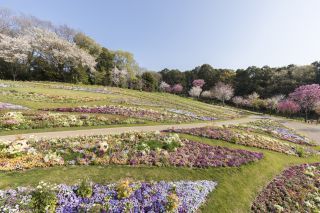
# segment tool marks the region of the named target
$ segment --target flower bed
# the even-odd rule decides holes
[[[89,107],[83,107],[67,108],[45,109],[43,110],[48,110],[62,112],[71,112],[92,113],[96,113],[109,114],[120,115],[129,117],[140,118],[153,121],[162,121],[162,122],[166,121],[183,122],[195,120],[195,119],[187,116],[174,114],[175,113],[160,112],[155,110],[139,108],[139,107],[114,106],[110,105],[111,106]]]
[[[271,150],[287,154],[300,156],[312,154],[312,150],[307,149],[286,143],[278,140],[278,139],[262,135],[255,134],[250,132],[246,132],[235,128],[230,128],[208,127],[200,127],[202,128],[179,129],[169,129],[164,132],[171,132],[187,134],[213,139],[222,140],[229,142],[243,145]]]
[[[9,85],[4,83],[0,83],[0,88],[6,88],[11,86]]]
[[[314,145],[309,139],[294,132],[293,130],[286,127],[280,123],[269,119],[262,119],[264,120],[260,120],[237,126],[237,128],[240,128],[245,130],[250,131],[261,133],[271,134],[274,137],[294,143],[298,144],[307,145]]]
[[[259,160],[263,157],[263,154],[249,151],[231,149],[218,146],[211,146],[187,140],[181,140],[177,134],[170,135],[155,132],[151,133],[126,133],[118,135],[75,137],[55,139],[42,139],[36,140],[32,138],[28,140],[20,139],[13,141],[0,142],[0,170],[5,171],[34,168],[35,167],[47,167],[57,165],[87,165],[91,164],[100,165],[107,165],[111,164],[126,165],[174,166],[205,167],[238,166]]]
[[[291,167],[287,169],[280,175],[275,178],[258,196],[254,202],[252,206],[252,212],[320,212],[320,163],[315,164],[305,164]]]
[[[107,88],[96,88],[84,87],[74,86],[58,85],[47,84],[43,84],[42,85],[50,87],[48,88],[57,89],[70,90],[77,91],[81,91],[97,93],[108,94],[113,94],[113,92]]]
[[[53,113],[49,112],[8,112],[0,115],[0,131],[4,131],[22,129],[36,129],[43,128],[66,127],[94,126],[104,125],[127,124],[131,124],[144,123],[144,121],[134,119],[130,118],[129,119],[121,118],[112,119],[107,117],[108,116],[100,115],[74,114]]]
[[[56,185],[48,184],[41,181],[36,188],[26,187],[21,187],[17,189],[11,189],[3,191],[0,190],[0,208],[1,212],[31,212],[44,210],[47,212],[68,213],[75,212],[115,212],[113,213],[124,212],[140,213],[149,212],[177,212],[181,213],[196,212],[205,201],[209,193],[215,189],[217,183],[212,181],[188,181],[166,182],[162,181],[158,182],[132,182],[126,180],[113,184],[103,185],[99,184],[95,184],[85,181],[82,182],[78,185],[69,186],[64,184]],[[36,204],[41,203],[41,205]]]
[[[11,104],[9,103],[4,103],[0,102],[0,110],[27,110],[28,108],[23,106]]]
[[[52,95],[39,93],[31,92],[22,92],[14,90],[8,90],[0,92],[0,95],[6,96],[15,99],[22,100],[26,100],[38,102],[62,103],[76,103],[80,101],[81,102],[87,102],[100,101],[107,100],[104,98],[90,97],[86,96],[76,97],[61,95]]]
[[[200,116],[188,111],[175,109],[168,109],[169,112],[172,112],[177,114],[184,115],[189,117],[194,118],[198,120],[209,121],[217,120],[217,118],[205,116]]]

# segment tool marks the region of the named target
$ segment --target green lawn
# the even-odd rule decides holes
[[[202,208],[202,212],[249,212],[251,203],[257,194],[274,176],[278,174],[285,168],[291,165],[303,163],[319,162],[320,158],[317,156],[306,158],[301,158],[270,151],[263,150],[215,140],[207,139],[191,136],[183,135],[183,137],[211,145],[219,145],[232,148],[237,148],[262,152],[264,153],[264,159],[238,168],[219,168],[199,169],[166,167],[140,167],[118,166],[80,166],[58,167],[42,169],[36,169],[18,172],[9,172],[0,174],[0,188],[6,188],[24,185],[36,185],[40,180],[58,183],[74,183],[83,178],[87,177],[96,182],[108,182],[117,181],[122,178],[127,177],[137,180],[180,180],[184,179],[191,180],[213,180],[218,182],[218,187],[209,197],[206,204]]]

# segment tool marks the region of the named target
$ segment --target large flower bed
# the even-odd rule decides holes
[[[161,112],[155,110],[149,109],[145,109],[137,107],[114,106],[112,106],[111,104],[110,106],[88,107],[81,107],[67,108],[45,109],[43,110],[49,110],[63,112],[71,112],[92,113],[96,113],[109,114],[120,115],[124,116],[144,119],[154,121],[166,121],[183,122],[195,120],[194,118],[183,115],[178,115],[173,113]]]
[[[258,196],[254,202],[252,206],[252,211],[255,212],[320,212],[320,163],[314,164],[305,164],[291,167],[287,169],[280,175],[275,178]]]
[[[292,155],[302,156],[311,154],[312,150],[303,148],[280,141],[278,139],[266,136],[244,131],[236,128],[232,128],[224,127],[226,128],[214,127],[200,127],[202,128],[179,129],[170,129],[165,132],[171,132],[187,134],[198,136],[205,137],[213,139],[228,141],[229,142],[243,145],[271,150]]]
[[[26,100],[38,102],[62,103],[76,103],[80,101],[83,102],[89,102],[106,100],[105,98],[91,97],[86,96],[76,97],[69,96],[63,95],[53,95],[41,93],[29,92],[22,92],[14,90],[5,90],[7,91],[2,91],[0,94],[1,95],[12,98],[13,99],[22,100]]]
[[[261,133],[271,134],[274,137],[294,143],[298,144],[309,145],[314,145],[309,139],[293,131],[293,130],[286,127],[282,124],[279,122],[268,119],[262,119],[264,120],[259,120],[245,124],[242,124],[236,127],[249,131],[251,131]]]
[[[11,189],[3,191],[0,190],[0,208],[1,212],[53,212],[62,213],[85,212],[111,212],[115,213],[126,212],[138,213],[157,212],[176,212],[183,213],[196,212],[205,201],[209,193],[215,189],[217,183],[212,181],[188,181],[166,182],[162,181],[158,182],[132,182],[125,180],[114,184],[102,185],[83,181],[78,185],[69,186],[64,184],[56,185],[48,184],[41,181],[36,188],[26,187],[21,187],[17,189]],[[36,204],[41,203],[41,205]]]
[[[43,83],[40,85],[46,86],[53,89],[59,89],[68,90],[81,91],[97,93],[108,94],[113,94],[113,92],[107,88],[105,87],[101,88],[87,87],[73,86],[61,85],[43,84]]]
[[[7,112],[0,115],[0,131],[14,130],[21,129],[36,129],[43,128],[66,127],[94,126],[102,125],[125,124],[132,124],[143,123],[145,122],[140,120],[129,118],[130,119],[120,118],[109,118],[104,115],[98,115],[76,114],[55,113],[47,112]]]
[[[26,110],[29,108],[22,106],[8,103],[4,103],[0,102],[0,110]]]
[[[88,164],[103,165],[115,164],[122,165],[145,165],[168,166],[210,167],[231,166],[238,166],[259,160],[264,154],[242,150],[237,150],[216,146],[211,146],[187,140],[181,140],[177,134],[170,135],[154,132],[152,133],[126,133],[118,135],[75,137],[55,139],[30,139],[28,140],[18,139],[14,141],[6,141],[0,142],[0,170],[6,171],[33,168],[36,167],[45,167],[57,165],[90,165]]]
[[[217,120],[218,119],[214,117],[204,116],[200,116],[195,114],[195,113],[183,110],[173,109],[168,109],[169,112],[172,112],[177,114],[184,115],[189,117],[194,118],[198,120],[209,121]]]

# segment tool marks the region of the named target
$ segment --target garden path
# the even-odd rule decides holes
[[[160,125],[148,126],[136,126],[126,127],[104,128],[94,129],[65,131],[51,132],[32,133],[24,134],[19,135],[20,136],[26,138],[33,136],[39,138],[46,137],[44,138],[65,137],[80,136],[97,135],[101,134],[105,135],[112,134],[119,134],[124,132],[133,131],[161,131],[170,128],[189,128],[202,127],[210,125],[220,126],[227,125],[234,125],[248,122],[253,121],[264,118],[270,118],[275,120],[279,120],[286,126],[293,129],[315,141],[316,143],[320,145],[320,125],[307,124],[300,122],[278,117],[258,115],[253,115],[238,119],[216,121],[209,123],[207,122],[203,123],[181,124]],[[18,136],[16,135],[8,135],[4,136],[0,136],[0,140],[13,140]]]
[[[304,135],[313,140],[319,145],[320,145],[320,125],[310,124],[305,123],[297,121],[289,120],[285,119],[281,119],[282,123],[286,126],[290,128],[295,130],[295,131]]]
[[[157,125],[151,126],[134,126],[126,127],[104,128],[95,129],[75,130],[49,132],[31,133],[15,135],[10,135],[0,136],[0,140],[14,140],[17,136],[25,138],[32,136],[39,138],[46,137],[44,138],[65,137],[80,136],[97,135],[101,134],[105,135],[112,134],[119,134],[124,132],[133,131],[161,131],[170,128],[191,128],[208,126],[213,124],[219,126],[232,124],[236,124],[248,122],[258,119],[256,116],[250,116],[244,118],[229,120],[209,122],[198,123],[184,124]]]

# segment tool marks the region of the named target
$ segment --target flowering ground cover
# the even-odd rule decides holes
[[[169,112],[173,112],[174,113],[183,115],[193,118],[200,120],[206,121],[210,121],[217,120],[217,118],[205,116],[200,116],[195,114],[195,113],[183,110],[173,109],[168,109]]]
[[[314,145],[309,139],[301,135],[300,135],[291,129],[288,128],[279,122],[268,119],[262,119],[264,120],[259,120],[245,124],[238,125],[237,128],[240,128],[245,130],[250,131],[261,133],[271,134],[274,137],[294,143],[298,144],[309,145]]]
[[[55,128],[56,127],[70,127],[93,126],[113,125],[117,124],[140,124],[145,122],[137,119],[127,118],[110,118],[104,115],[84,114],[69,114],[63,113],[41,112],[35,112],[25,111],[23,112],[8,112],[0,114],[0,131],[18,130],[27,129]]]
[[[79,184],[70,186],[65,184],[56,185],[40,182],[36,188],[24,187],[0,191],[0,210],[3,212],[32,212],[36,211],[41,212],[54,212],[61,213],[84,212],[111,212],[115,213],[122,212],[142,213],[147,212],[177,212],[181,213],[196,212],[205,201],[208,194],[214,190],[217,184],[216,182],[203,180],[201,181],[185,181],[167,182],[163,181],[157,182],[131,182],[127,179],[116,183],[104,185],[92,183],[88,181],[83,181]]]
[[[0,102],[0,110],[26,110],[29,108],[22,106],[8,103],[4,103]]]
[[[254,202],[251,208],[253,212],[320,212],[320,166],[319,162],[314,164],[304,164],[296,166],[291,167],[287,169],[275,178],[268,185],[258,196]]]
[[[76,103],[80,101],[81,99],[81,102],[87,102],[100,101],[107,100],[104,98],[84,96],[80,98],[72,97],[64,95],[51,95],[42,93],[30,92],[23,92],[15,90],[5,90],[0,93],[0,95],[6,96],[12,99],[17,100],[27,100],[37,102],[43,102],[64,103]]]
[[[169,129],[164,132],[171,132],[180,133],[209,138],[213,139],[222,140],[233,143],[270,150],[287,154],[301,156],[313,154],[313,150],[298,146],[287,143],[277,139],[278,138],[273,138],[268,136],[259,134],[255,134],[249,131],[245,131],[234,127],[207,127],[184,129]]]
[[[180,122],[184,122],[196,120],[192,117],[191,117],[184,115],[178,115],[174,113],[161,112],[159,111],[137,107],[115,106],[111,105],[109,106],[87,107],[86,106],[82,107],[65,108],[45,109],[42,110],[48,110],[62,112],[70,112],[91,113],[95,113],[108,114],[119,115],[128,117],[133,118],[139,118],[154,121],[163,122],[167,121]]]
[[[108,165],[112,164],[121,165],[143,165],[195,167],[213,167],[230,166],[235,167],[262,159],[263,154],[244,150],[239,150],[216,146],[212,146],[187,140],[181,140],[177,134],[163,134],[154,132],[152,133],[125,133],[118,135],[75,137],[52,139],[18,139],[14,141],[4,141],[0,142],[0,170],[7,171],[26,169],[37,167],[47,167],[57,165]]]

